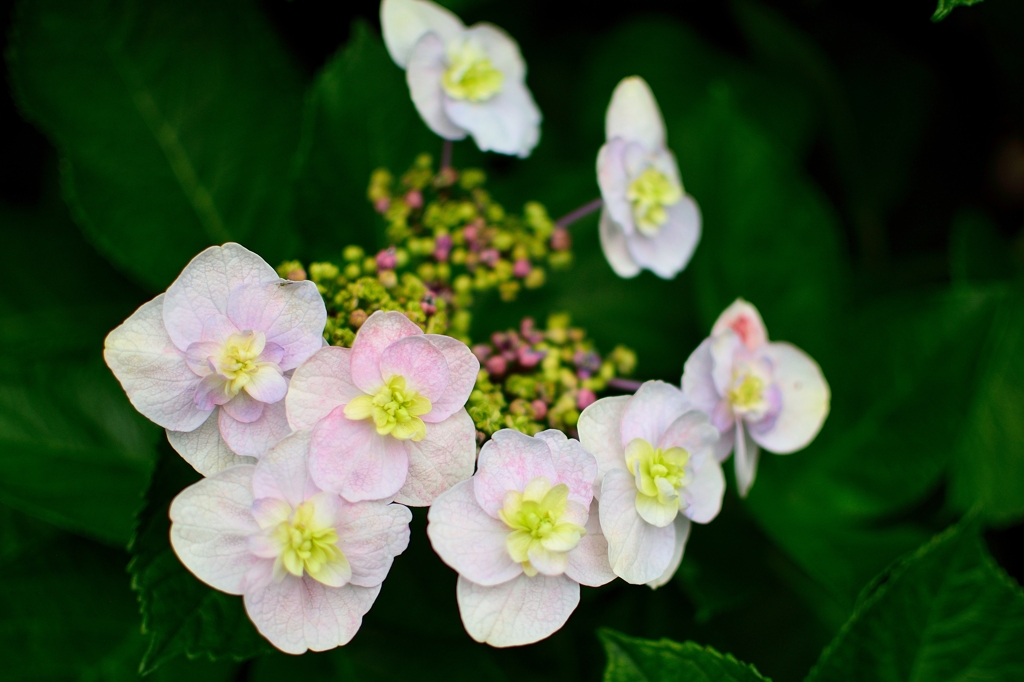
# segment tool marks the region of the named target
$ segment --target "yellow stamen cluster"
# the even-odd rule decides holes
[[[472,41],[468,40],[449,45],[447,50],[449,66],[442,77],[442,87],[452,99],[480,102],[490,99],[501,90],[504,78],[503,73],[494,67],[482,47]]]
[[[305,502],[297,507],[289,519],[278,524],[272,535],[281,548],[275,568],[276,573],[281,574],[281,569],[297,577],[302,577],[304,572],[322,582],[326,582],[325,574],[330,567],[332,573],[341,572],[351,574],[347,559],[337,546],[338,537],[334,528],[316,522],[314,505],[310,502]]]
[[[626,196],[632,202],[634,221],[640,232],[653,236],[668,219],[666,207],[673,205],[682,199],[682,189],[663,173],[649,166],[629,184]]]
[[[267,363],[258,361],[259,356],[263,353],[266,343],[265,333],[261,332],[246,331],[246,332],[231,334],[223,346],[219,355],[214,360],[217,373],[226,380],[224,389],[226,394],[233,397],[238,394]]]
[[[420,441],[426,436],[426,428],[424,422],[419,417],[430,412],[432,408],[430,401],[407,387],[407,383],[404,377],[395,375],[373,396],[365,395],[352,400],[344,409],[344,414],[348,419],[357,420],[372,418],[379,434],[392,436],[400,440]]]
[[[532,577],[539,573],[530,560],[530,556],[563,554],[575,548],[586,531],[583,527],[561,520],[566,510],[568,499],[568,486],[564,484],[552,486],[546,477],[539,477],[532,480],[523,492],[513,490],[506,493],[499,516],[512,531],[507,537],[506,546],[512,559],[522,565],[526,575]]]
[[[763,401],[764,382],[759,378],[751,374],[747,374],[734,388],[730,388],[727,392],[727,399],[737,411],[744,412],[752,410],[760,406]]]

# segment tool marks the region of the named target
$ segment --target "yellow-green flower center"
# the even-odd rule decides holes
[[[226,380],[225,391],[229,396],[236,396],[252,379],[253,375],[257,374],[263,366],[270,363],[257,362],[266,345],[265,333],[247,331],[245,332],[232,334],[222,347],[220,354],[214,358],[217,373]]]
[[[334,528],[316,522],[314,505],[307,501],[296,508],[289,519],[281,522],[273,531],[272,536],[281,549],[277,561],[284,570],[297,577],[302,577],[304,572],[322,582],[326,582],[325,573],[330,568],[334,572],[340,571],[351,574],[347,559],[337,546],[338,537]]]
[[[648,235],[656,234],[660,228],[668,219],[667,207],[673,205],[682,199],[682,189],[664,174],[654,168],[649,166],[631,182],[627,190],[627,197],[632,203],[634,222],[641,232]]]
[[[565,553],[575,548],[586,531],[583,527],[563,520],[568,500],[568,486],[564,484],[552,486],[546,477],[537,477],[530,482],[522,493],[514,490],[506,492],[499,516],[511,530],[506,540],[506,547],[512,559],[522,565],[527,576],[535,576],[538,572],[531,562],[530,557],[543,558]]]
[[[355,398],[344,409],[345,416],[352,420],[372,418],[378,433],[382,435],[391,435],[400,440],[422,441],[426,434],[426,427],[420,416],[429,413],[432,408],[430,401],[413,390],[407,388],[407,383],[404,377],[395,375],[374,395],[366,395]]]
[[[761,406],[763,399],[764,382],[753,374],[748,374],[726,392],[728,400],[732,405],[734,409],[740,412],[745,412],[753,410]]]
[[[488,100],[500,91],[503,83],[504,74],[493,66],[482,47],[470,40],[450,44],[447,51],[449,66],[442,77],[442,87],[452,99],[479,102]]]

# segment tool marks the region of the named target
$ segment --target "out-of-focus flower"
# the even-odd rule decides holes
[[[579,585],[598,586],[615,579],[608,564],[607,545],[601,533],[593,490],[598,465],[593,456],[558,430],[548,430],[531,437],[509,429],[497,431],[481,450],[479,467],[474,477],[458,484],[437,498],[428,515],[428,535],[437,554],[459,573],[457,596],[462,621],[468,633],[477,641],[500,647],[523,645],[544,639],[562,627],[579,602]]]
[[[170,443],[197,471],[207,476],[243,460],[236,456],[257,457],[290,432],[285,415],[284,400],[291,371],[323,345],[322,333],[326,322],[326,309],[314,282],[282,280],[271,266],[239,244],[209,247],[193,259],[166,292],[145,304],[105,339],[104,358],[138,411],[167,430]]]
[[[679,389],[659,381],[644,382],[635,395],[604,398],[592,404],[579,417],[578,428],[583,447],[597,458],[600,524],[608,543],[610,564],[615,574],[633,584],[647,584],[654,589],[668,582],[680,564],[692,521],[707,523],[719,513],[724,492],[724,476],[711,450],[719,435],[705,414],[695,409]]]
[[[384,41],[393,60],[407,72],[407,80],[413,102],[427,126],[441,137],[457,141],[470,134],[481,150],[523,157],[528,156],[539,140],[541,115],[525,83],[526,67],[516,42],[500,28],[487,23],[480,23],[468,28],[453,13],[428,0],[383,0],[380,11]]]
[[[699,240],[701,231],[701,215],[696,202],[684,192],[676,159],[666,145],[665,127],[660,110],[648,85],[641,77],[633,76],[622,80],[615,89],[606,116],[606,143],[599,151],[597,162],[598,181],[604,203],[600,223],[601,244],[609,264],[620,277],[633,277],[646,268],[665,280],[675,277],[688,263]]]
[[[788,454],[806,447],[821,429],[830,407],[830,389],[817,363],[799,348],[785,342],[769,342],[767,332],[757,308],[739,298],[719,316],[709,337],[693,352],[685,363],[682,384],[683,390],[696,407],[709,413],[712,423],[723,435],[716,447],[716,458],[722,462],[735,450],[735,469],[740,495],[746,496],[755,478],[760,447],[777,454]]]
[[[362,324],[351,348],[323,347],[295,372],[286,401],[288,421],[294,429],[314,429],[309,463],[313,479],[320,487],[354,501],[397,498],[400,502],[417,506],[429,505],[438,494],[472,475],[476,452],[475,427],[464,407],[479,371],[479,361],[465,344],[447,336],[426,334],[402,313],[377,311]]]
[[[184,565],[205,583],[226,593],[243,595],[246,611],[258,630],[278,649],[292,654],[330,649],[350,642],[375,599],[394,559],[408,547],[411,512],[404,506],[379,502],[351,503],[334,494],[321,491],[309,477],[306,460],[310,441],[309,432],[297,432],[283,439],[255,465],[232,466],[183,490],[170,506],[172,547]]]

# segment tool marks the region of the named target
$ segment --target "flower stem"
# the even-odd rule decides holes
[[[603,199],[597,198],[569,213],[557,220],[555,224],[559,227],[566,227],[586,216],[600,209],[603,205]]]
[[[451,167],[451,163],[453,147],[453,141],[451,140],[445,139],[443,143],[441,158],[440,168],[442,171]]]
[[[612,378],[608,380],[608,386],[625,392],[636,392],[641,386],[643,382],[635,380],[623,378]]]

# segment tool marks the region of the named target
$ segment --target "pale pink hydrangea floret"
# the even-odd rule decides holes
[[[394,62],[406,71],[411,96],[418,111],[429,128],[444,139],[459,140],[470,134],[481,150],[527,157],[539,140],[541,115],[525,83],[526,66],[516,42],[502,29],[487,23],[480,23],[468,28],[452,12],[428,0],[382,0],[380,11],[384,41]]]
[[[704,413],[695,409],[679,389],[659,381],[644,382],[635,395],[603,398],[584,410],[578,423],[581,444],[596,457],[599,469],[597,489],[600,502],[600,524],[608,543],[610,564],[615,574],[632,584],[646,584],[655,589],[671,579],[681,562],[691,522],[708,523],[719,513],[724,492],[724,477],[712,449],[719,435]]]
[[[820,430],[829,411],[830,389],[817,363],[799,348],[785,342],[770,342],[762,319],[755,307],[739,298],[719,316],[709,336],[691,355],[685,363],[682,384],[683,390],[696,407],[707,412],[722,435],[716,449],[716,458],[722,462],[735,450],[735,470],[740,496],[746,496],[755,478],[760,447],[777,454],[788,454],[801,449],[811,442]]]
[[[351,348],[323,347],[294,373],[286,401],[288,422],[295,429],[314,429],[309,467],[317,484],[352,501],[390,499],[416,506],[429,505],[438,494],[472,475],[476,452],[476,429],[464,406],[474,386],[480,363],[465,344],[447,336],[426,334],[402,313],[377,311],[360,328]]]
[[[608,562],[608,549],[599,524],[593,492],[598,463],[576,440],[568,439],[561,431],[549,430],[530,437],[509,428],[497,431],[481,450],[477,474],[438,497],[429,511],[427,533],[435,550],[446,563],[458,572],[457,597],[463,624],[473,639],[498,647],[525,645],[546,638],[563,626],[579,602],[580,585],[599,586],[615,579]]]
[[[646,81],[636,75],[622,80],[615,89],[606,116],[606,144],[600,149],[597,161],[598,180],[604,204],[600,221],[600,237],[603,250],[611,267],[620,277],[629,278],[646,269],[665,279],[672,279],[687,265],[699,240],[701,232],[701,215],[696,202],[684,192],[676,158],[666,146],[665,127],[660,110]]]
[[[282,279],[263,259],[238,244],[209,247],[192,260],[165,293],[148,302],[106,338],[104,358],[139,412],[167,430],[170,443],[197,471],[208,476],[230,465],[256,458],[290,432],[283,405],[291,372],[322,346],[327,311],[314,283],[307,281],[295,282]]]
[[[339,496],[321,491],[308,475],[307,462],[310,433],[297,431],[278,443],[256,465],[240,464],[226,469],[183,490],[170,505],[172,547],[184,565],[202,581],[220,591],[243,596],[246,611],[258,630],[277,648],[291,654],[330,649],[348,643],[360,627],[362,616],[370,609],[394,560],[408,546],[411,512],[404,506],[379,502],[347,502]]]

